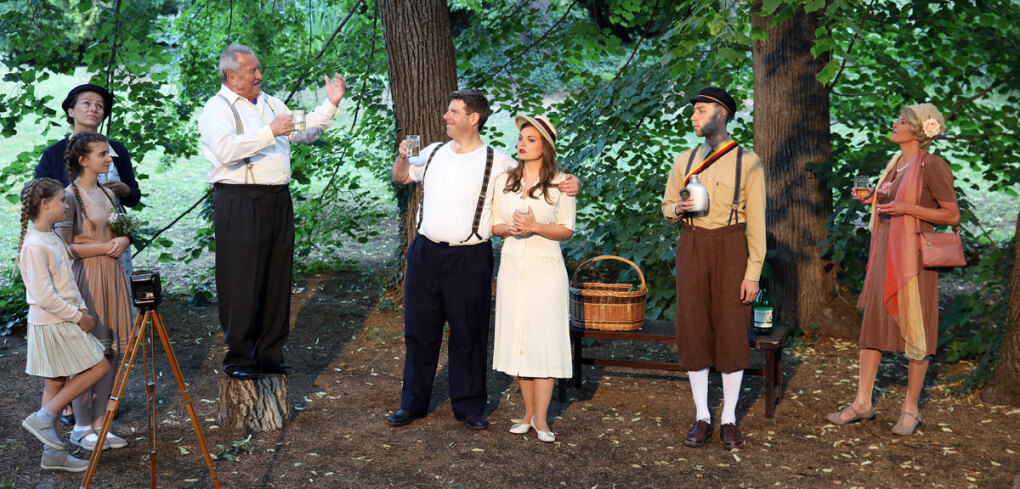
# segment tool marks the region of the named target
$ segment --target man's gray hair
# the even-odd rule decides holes
[[[219,61],[219,71],[221,82],[226,83],[227,79],[227,73],[232,72],[237,73],[240,68],[240,64],[238,57],[243,54],[250,54],[254,56],[254,52],[250,47],[240,44],[230,44],[222,52]]]

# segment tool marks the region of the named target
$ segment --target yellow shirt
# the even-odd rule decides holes
[[[754,153],[745,149],[742,158],[741,186],[737,216],[740,223],[746,223],[746,237],[748,248],[748,257],[744,279],[759,281],[766,250],[765,215],[766,198],[763,166],[759,157]],[[693,219],[693,226],[711,229],[723,227],[733,223],[729,221],[733,200],[737,154],[736,147],[698,175],[700,180],[706,188],[710,199],[709,214]],[[678,223],[684,217],[675,215],[675,207],[679,199],[688,160],[692,149],[678,155],[670,172],[661,206],[664,217],[669,223]],[[704,157],[700,146],[691,167],[695,169]]]

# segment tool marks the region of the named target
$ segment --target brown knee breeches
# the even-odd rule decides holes
[[[721,372],[733,372],[749,367],[749,352],[748,333],[751,315],[751,307],[740,302],[740,287],[744,276],[748,254],[743,223],[715,229],[700,228],[684,224],[678,241],[676,255],[677,327],[677,347],[681,369],[692,371],[712,367]]]

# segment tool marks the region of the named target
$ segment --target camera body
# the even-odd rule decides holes
[[[158,270],[139,270],[133,272],[131,276],[132,294],[133,302],[136,308],[143,309],[152,309],[159,305],[162,301],[162,296],[160,274]]]

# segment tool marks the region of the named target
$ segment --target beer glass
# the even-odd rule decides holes
[[[419,156],[421,147],[421,140],[420,135],[409,135],[406,137],[407,147],[407,157],[415,157]]]
[[[305,111],[301,110],[293,110],[291,114],[293,126],[293,130],[296,132],[302,132],[306,130],[306,118]]]

